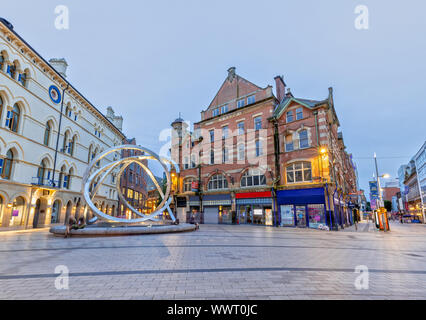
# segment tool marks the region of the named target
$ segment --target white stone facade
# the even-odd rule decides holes
[[[113,111],[109,110],[110,115],[106,117],[99,111],[66,80],[62,69],[60,74],[20,37],[4,19],[0,19],[0,181],[0,227],[41,227],[65,221],[68,215],[80,216],[84,213],[85,202],[81,194],[82,176],[93,156],[112,146],[121,144],[124,138],[121,128],[122,118],[114,115]],[[111,212],[117,208],[118,200],[114,177],[109,176],[99,190],[95,202],[105,211]],[[53,85],[59,89],[61,100],[55,103],[49,93],[49,88]],[[111,161],[119,155],[112,155],[107,159],[103,159],[102,163]]]

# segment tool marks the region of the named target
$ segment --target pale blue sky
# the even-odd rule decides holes
[[[12,23],[16,31],[46,59],[53,57],[65,57],[69,63],[68,78],[74,86],[104,112],[109,104],[124,117],[124,131],[130,137],[135,136],[139,143],[159,152],[162,143],[158,139],[160,131],[165,128],[182,112],[184,118],[193,122],[200,120],[200,111],[208,105],[226,76],[227,67],[236,66],[238,74],[261,86],[274,85],[274,76],[282,75],[295,96],[316,99],[326,98],[328,86],[334,86],[335,104],[348,152],[353,153],[358,169],[361,187],[366,190],[374,169],[373,152],[378,153],[380,172],[387,172],[396,178],[399,165],[408,161],[426,140],[425,81],[426,67],[425,18],[426,4],[422,1],[356,0],[218,1],[84,1],[80,0],[42,1],[2,1],[0,15]],[[54,8],[61,4],[68,5],[70,12],[70,30],[57,31],[54,27]],[[354,26],[356,5],[367,5],[370,16],[369,30],[357,30]]]

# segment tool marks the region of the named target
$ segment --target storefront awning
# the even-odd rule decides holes
[[[279,205],[284,204],[298,204],[302,205],[307,204],[324,204],[325,200],[324,189],[322,188],[310,188],[308,189],[281,190],[277,191],[277,201]]]

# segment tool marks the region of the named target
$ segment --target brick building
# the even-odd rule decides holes
[[[201,121],[194,124],[193,133],[181,117],[173,122],[171,154],[173,160],[180,165],[180,175],[177,198],[177,214],[180,221],[185,220],[192,211],[199,212],[201,223],[248,223],[253,224],[308,227],[317,228],[321,225],[342,225],[351,223],[351,216],[348,207],[348,194],[356,189],[356,176],[351,157],[346,153],[333,101],[332,88],[325,100],[313,100],[294,98],[281,76],[275,77],[276,95],[272,92],[272,86],[259,87],[235,73],[235,68],[229,68],[227,77],[207,109],[201,112]]]
[[[147,182],[147,175],[143,168],[135,163],[131,163],[124,171],[121,177],[120,186],[125,200],[138,211],[142,212],[144,208],[144,205],[148,197]],[[121,199],[119,200],[120,216],[129,218],[131,214],[136,217],[123,203]],[[122,157],[126,157],[143,155],[143,152],[132,150],[122,150]],[[136,141],[135,137],[130,139],[124,139],[123,144],[130,145],[136,145]],[[148,166],[147,160],[143,160],[144,165]]]

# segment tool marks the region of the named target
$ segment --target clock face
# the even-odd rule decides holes
[[[49,89],[49,95],[52,101],[56,104],[58,104],[61,100],[61,94],[59,90],[56,86],[52,85]]]

